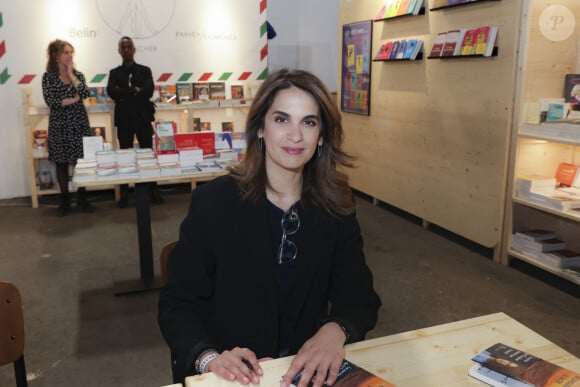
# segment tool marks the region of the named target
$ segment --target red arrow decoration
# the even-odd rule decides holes
[[[5,41],[2,41],[0,44],[0,58],[2,58],[6,52],[6,46]]]
[[[160,76],[157,80],[157,82],[167,82],[172,75],[172,73],[164,73],[160,75]]]
[[[208,81],[211,77],[214,74],[211,72],[206,72],[208,73],[203,73],[199,79],[197,80],[201,82],[205,81]]]
[[[247,80],[250,76],[253,73],[251,72],[243,72],[238,78],[239,81]]]
[[[23,76],[18,83],[19,84],[27,84],[31,83],[31,81],[35,78],[35,74],[27,74]]]

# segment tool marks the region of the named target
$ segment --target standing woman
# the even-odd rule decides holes
[[[227,175],[201,185],[193,191],[188,213],[181,225],[179,240],[168,260],[168,284],[161,292],[159,304],[159,324],[172,353],[174,380],[182,382],[187,375],[211,371],[223,378],[246,384],[257,384],[263,372],[257,359],[297,354],[280,385],[288,387],[295,374],[303,373],[298,387],[330,385],[335,382],[344,354],[344,343],[362,340],[367,332],[375,326],[380,300],[373,288],[373,276],[365,261],[362,237],[355,213],[355,203],[343,168],[351,166],[351,159],[341,148],[343,137],[340,113],[324,84],[310,72],[281,70],[269,75],[260,88],[250,108],[246,123],[247,152],[244,161]]]
[[[71,43],[57,39],[49,43],[47,51],[48,60],[42,80],[43,97],[50,110],[48,130],[48,142],[49,160],[56,164],[57,179],[60,187],[61,195],[59,213],[62,217],[69,212],[71,204],[70,195],[68,189],[68,175],[69,165],[75,165],[77,160],[83,157],[83,136],[90,136],[90,127],[87,112],[82,100],[89,96],[89,91],[83,74],[75,69],[73,62],[74,49]],[[77,192],[77,204],[83,212],[91,212],[95,210],[87,200],[85,188],[79,188]]]

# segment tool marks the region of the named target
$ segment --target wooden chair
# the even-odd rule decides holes
[[[169,243],[164,246],[161,252],[160,258],[161,276],[162,285],[166,285],[168,280],[167,267],[167,261],[170,254],[173,249],[176,245],[178,241],[174,241]]]
[[[4,282],[0,282],[0,366],[13,363],[17,387],[27,387],[27,383],[25,366],[23,354],[24,348],[24,325],[21,296],[18,290],[14,285]]]

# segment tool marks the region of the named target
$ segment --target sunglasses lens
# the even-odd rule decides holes
[[[297,247],[294,242],[293,242],[289,240],[284,240],[279,249],[279,263],[288,263],[295,259],[297,254]]]
[[[291,235],[295,233],[296,233],[300,226],[300,220],[297,213],[295,211],[291,211],[289,212],[284,214],[283,218],[282,219],[282,228],[286,235]]]

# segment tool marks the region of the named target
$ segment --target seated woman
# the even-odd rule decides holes
[[[201,185],[193,191],[188,214],[181,224],[179,241],[168,260],[168,284],[160,293],[158,322],[174,357],[174,380],[181,382],[189,375],[211,371],[223,378],[245,384],[257,384],[263,372],[257,359],[297,354],[282,381],[282,386],[288,386],[295,375],[302,371],[301,387],[311,381],[317,387],[334,382],[345,353],[343,344],[361,340],[376,323],[380,300],[373,288],[373,277],[365,261],[362,238],[355,214],[355,203],[346,175],[340,170],[351,166],[352,158],[341,149],[343,137],[340,113],[325,86],[317,77],[306,71],[284,69],[270,74],[261,86],[249,111],[246,124],[247,152],[244,160],[227,175]]]

